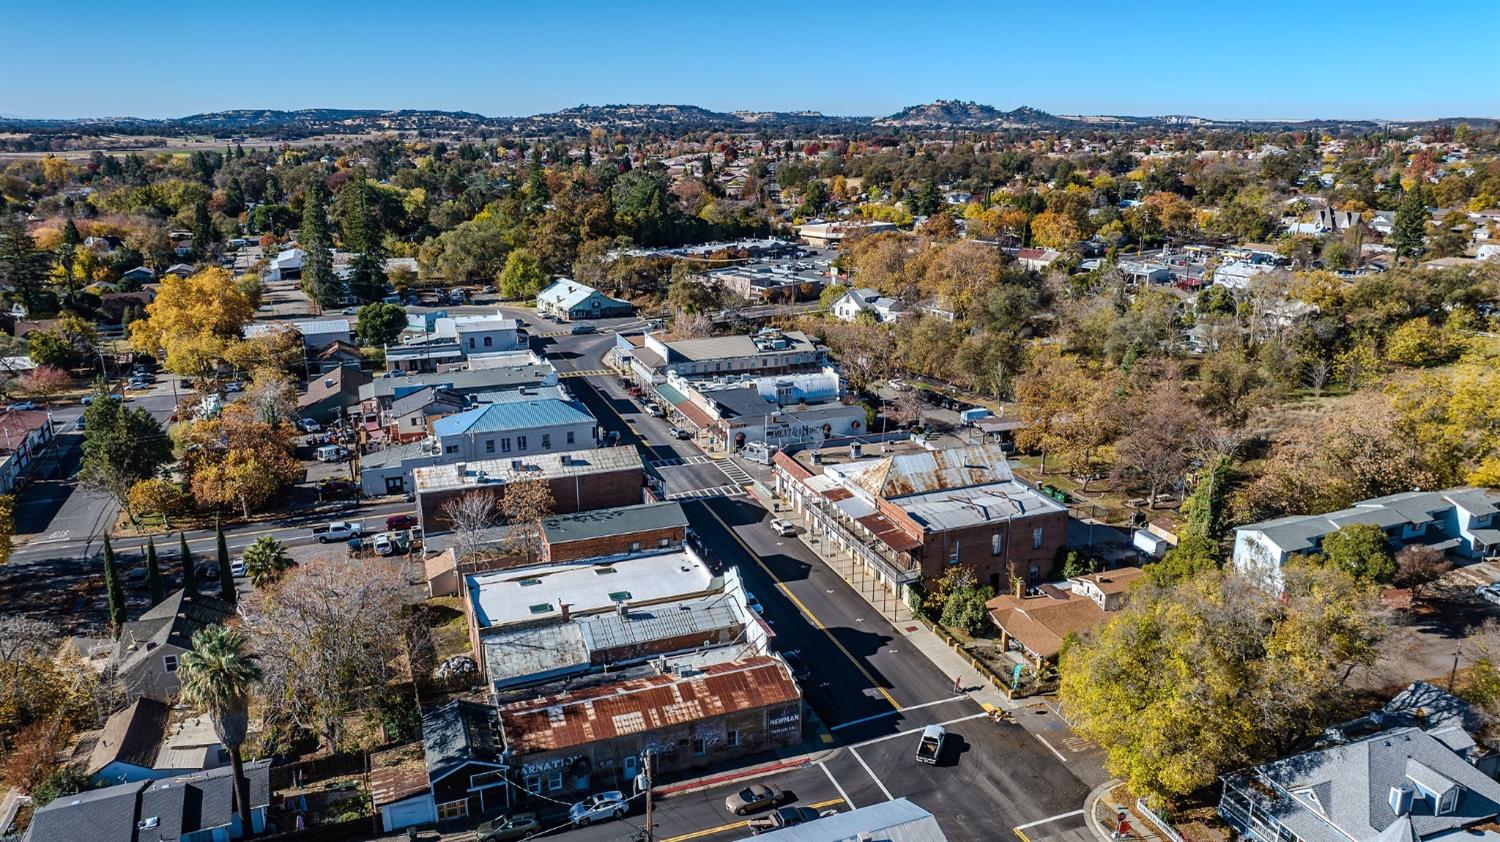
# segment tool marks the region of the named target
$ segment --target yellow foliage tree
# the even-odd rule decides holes
[[[147,317],[130,325],[131,343],[139,351],[156,355],[160,349],[167,349],[166,367],[174,373],[199,376],[209,374],[231,344],[239,341],[241,332],[253,317],[254,309],[244,291],[236,285],[230,271],[213,266],[186,278],[166,276],[156,299],[146,307]]]

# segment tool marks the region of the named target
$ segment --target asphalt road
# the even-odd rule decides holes
[[[1080,751],[1064,753],[1019,725],[993,723],[968,695],[954,696],[951,680],[798,539],[778,537],[769,527],[770,515],[747,495],[683,500],[692,528],[703,538],[712,562],[737,565],[751,590],[760,597],[778,649],[799,651],[813,673],[805,688],[805,697],[825,727],[827,753],[818,764],[772,776],[774,783],[797,792],[800,805],[842,810],[906,796],[934,813],[950,839],[980,841],[1010,837],[1012,828],[1024,827],[1031,841],[1079,842],[1090,838],[1078,812],[1097,772],[1096,759]],[[692,460],[703,455],[693,444],[669,437],[668,422],[648,416],[629,400],[612,376],[567,379],[570,388],[607,429],[620,431],[623,445],[637,445],[648,461]],[[722,800],[739,782],[665,800],[655,814],[660,840],[731,839],[746,836],[744,824],[723,811]],[[914,763],[915,732],[926,725],[945,722],[953,738],[936,768]],[[558,368],[595,369],[603,347],[568,336],[555,344],[576,354]],[[621,839],[633,830],[617,824],[565,832],[560,838],[587,840]],[[1028,716],[1057,719],[1047,707],[1037,707]],[[1062,722],[1053,723],[1061,736],[1068,734]],[[627,820],[639,825],[639,814]]]

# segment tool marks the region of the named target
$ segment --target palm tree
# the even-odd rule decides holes
[[[292,562],[283,543],[270,536],[261,536],[245,549],[242,556],[247,576],[254,587],[260,588],[276,582]]]
[[[239,813],[246,838],[253,835],[250,811],[248,781],[244,774],[241,748],[246,738],[248,727],[250,689],[263,676],[255,657],[248,652],[249,638],[235,627],[212,625],[195,632],[192,638],[192,648],[180,657],[177,673],[181,686],[181,700],[209,715],[216,735],[229,752],[235,783]]]

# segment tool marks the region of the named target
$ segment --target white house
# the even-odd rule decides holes
[[[634,312],[634,307],[628,302],[611,298],[591,287],[571,279],[563,278],[552,283],[538,294],[537,303],[538,312],[569,320],[626,316]]]
[[[554,398],[540,398],[483,405],[433,422],[433,431],[441,449],[442,462],[468,461],[597,447],[597,421],[575,403]]]
[[[1213,277],[1213,283],[1220,285],[1232,290],[1243,291],[1249,288],[1251,277],[1273,270],[1274,266],[1243,261],[1232,261],[1216,267]]]
[[[433,334],[434,338],[455,340],[462,355],[469,356],[516,351],[524,346],[519,337],[519,321],[497,313],[472,316],[440,317],[435,320]]]
[[[843,321],[852,321],[862,312],[872,312],[880,323],[895,321],[907,308],[898,300],[882,296],[875,290],[866,288],[848,290],[833,304],[831,311],[835,317]]]
[[[1466,558],[1484,558],[1500,551],[1500,489],[1460,487],[1436,491],[1408,492],[1362,501],[1346,509],[1324,514],[1292,516],[1236,527],[1233,557],[1233,567],[1278,591],[1282,586],[1282,568],[1292,555],[1318,553],[1326,536],[1354,524],[1373,524],[1384,531],[1393,549],[1417,543],[1430,545]]]

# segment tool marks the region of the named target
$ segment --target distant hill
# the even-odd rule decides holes
[[[210,134],[222,137],[291,138],[330,135],[392,132],[453,135],[492,133],[541,134],[581,134],[596,128],[627,132],[768,131],[783,134],[829,134],[900,130],[914,133],[960,129],[979,132],[1024,129],[1058,131],[1207,128],[1212,129],[1270,131],[1285,129],[1336,127],[1354,131],[1371,131],[1383,125],[1420,130],[1435,124],[1465,122],[1478,126],[1494,125],[1495,118],[1451,118],[1429,121],[1323,120],[1295,121],[1226,121],[1183,115],[1147,116],[1088,115],[1062,116],[1024,105],[1008,112],[981,103],[947,100],[911,106],[883,118],[829,116],[813,110],[720,112],[688,104],[633,104],[581,105],[550,113],[521,117],[490,117],[466,111],[349,109],[237,109],[166,119],[114,117],[67,120],[0,117],[0,130],[52,136],[121,134],[138,135]]]

